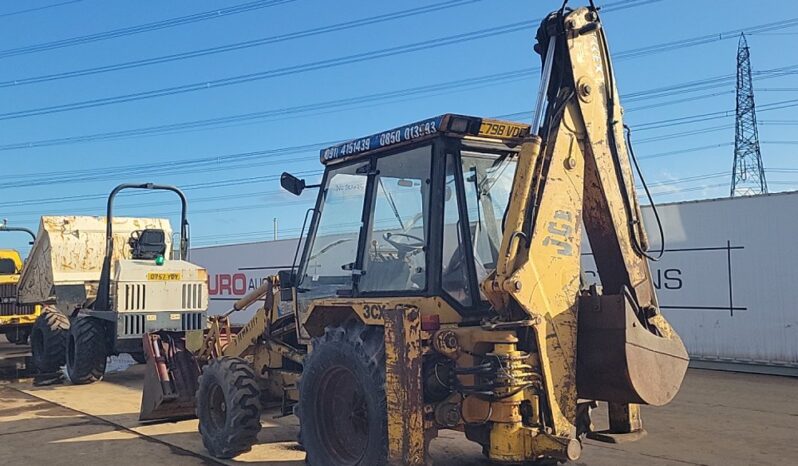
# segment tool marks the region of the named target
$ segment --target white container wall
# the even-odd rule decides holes
[[[651,270],[663,312],[681,335],[696,365],[720,365],[731,362],[733,369],[798,374],[798,275],[795,271],[798,255],[794,237],[798,229],[798,192],[761,196],[667,204],[657,207],[665,229],[666,253],[660,261],[651,263]],[[291,265],[297,244],[294,239],[193,249],[191,259],[209,270],[210,314],[228,311],[233,301],[257,286],[264,277]],[[652,251],[659,250],[658,232],[650,207],[644,207],[644,215]],[[597,279],[592,257],[586,245],[582,262],[589,279]],[[234,321],[243,323],[250,317],[252,311],[235,315]]]

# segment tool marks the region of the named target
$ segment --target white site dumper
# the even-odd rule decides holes
[[[104,374],[107,355],[130,353],[138,362],[143,362],[142,337],[147,332],[166,330],[180,332],[205,328],[208,298],[206,270],[187,261],[189,239],[185,197],[177,188],[150,184],[118,186],[109,196],[107,216],[43,216],[27,265],[19,281],[19,300],[23,303],[40,303],[46,305],[32,330],[31,341],[34,362],[40,373],[53,373],[66,363],[66,373],[72,383],[90,383],[100,379]],[[183,207],[179,243],[173,248],[171,225],[167,219],[112,217],[113,200],[119,191],[130,188],[168,190],[179,195]]]

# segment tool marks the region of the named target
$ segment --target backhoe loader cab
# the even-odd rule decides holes
[[[530,128],[523,124],[458,115],[446,114],[326,149],[320,153],[325,167],[321,190],[296,278],[297,301],[301,320],[307,320],[313,301],[320,299],[391,296],[440,297],[453,312],[440,316],[441,325],[465,320],[478,321],[491,308],[478,286],[495,267],[502,239],[502,223],[512,186],[520,144]],[[297,183],[288,175],[283,175],[283,183],[288,190]]]

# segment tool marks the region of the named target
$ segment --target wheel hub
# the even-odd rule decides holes
[[[362,387],[357,383],[355,376],[348,368],[338,367],[332,369],[326,374],[321,383],[321,396],[316,405],[317,411],[316,418],[322,420],[317,427],[324,448],[330,457],[334,458],[336,464],[357,464],[362,458],[366,450],[369,435],[368,408]]]

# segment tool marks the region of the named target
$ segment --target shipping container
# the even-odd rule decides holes
[[[663,312],[684,340],[694,366],[781,374],[798,375],[798,282],[794,266],[798,261],[798,251],[793,236],[798,230],[798,191],[766,195],[661,204],[656,207],[664,230],[665,252],[661,260],[651,263],[651,271]],[[264,277],[291,266],[297,247],[297,239],[197,248],[192,250],[192,261],[209,269],[210,314],[218,314],[229,309],[233,301],[258,286]],[[656,255],[661,244],[654,212],[649,205],[643,208],[652,254]],[[589,245],[585,243],[582,265],[590,282],[597,279]],[[234,316],[236,322],[245,322],[254,310]]]

